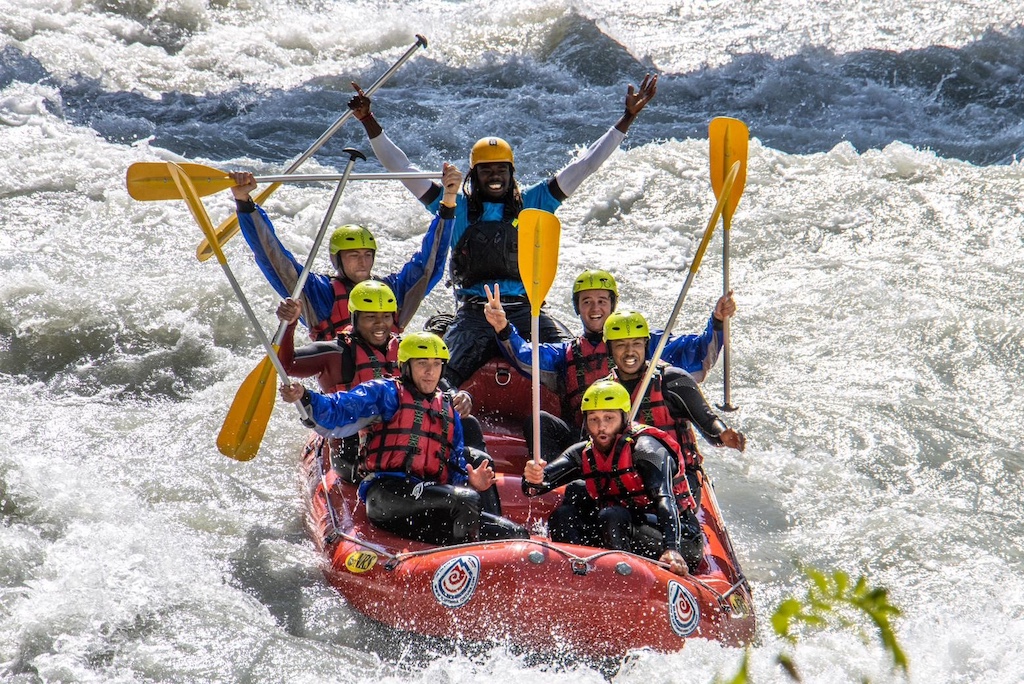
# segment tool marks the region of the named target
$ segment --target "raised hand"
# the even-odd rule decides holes
[[[282,384],[280,387],[280,395],[285,402],[293,403],[301,399],[305,391],[304,386],[298,383],[291,383],[289,384]]]
[[[500,301],[500,286],[495,282],[493,292],[485,283],[484,288],[488,301],[484,308],[484,315],[487,320],[492,326],[496,332],[501,332],[508,324],[507,316]]]
[[[656,93],[658,76],[654,75],[646,74],[637,92],[632,84],[628,86],[625,104],[625,109],[627,114],[634,117],[652,100]]]
[[[363,91],[357,83],[351,82],[352,87],[357,93],[350,98],[347,104],[348,108],[353,111],[354,116],[361,121],[371,115],[371,100]]]
[[[531,460],[526,462],[523,478],[531,484],[538,485],[543,484],[544,472],[544,468],[547,464],[547,462],[543,460],[536,462]]]
[[[251,192],[255,190],[258,185],[252,172],[232,172],[228,174],[236,184],[230,188],[234,198],[240,201],[246,201],[251,200]]]
[[[720,321],[733,317],[736,313],[737,307],[736,303],[733,297],[733,290],[729,290],[727,294],[720,297],[716,304],[713,314],[714,318]]]
[[[442,184],[444,188],[444,192],[442,202],[449,206],[455,206],[457,195],[463,183],[463,174],[455,165],[445,162],[442,171]]]
[[[282,321],[290,325],[296,323],[301,313],[301,308],[300,304],[291,298],[287,298],[280,303],[276,311],[277,318]]]

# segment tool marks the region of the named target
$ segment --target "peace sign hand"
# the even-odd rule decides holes
[[[493,292],[488,285],[484,284],[484,289],[488,300],[484,308],[484,315],[487,320],[492,326],[496,333],[500,333],[508,324],[507,316],[502,306],[500,299],[500,286],[495,282]]]

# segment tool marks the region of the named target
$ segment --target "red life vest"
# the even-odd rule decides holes
[[[335,339],[343,328],[350,324],[350,315],[348,303],[350,289],[355,285],[348,279],[343,280],[335,276],[330,279],[334,294],[334,303],[329,317],[320,321],[317,325],[310,329],[310,336],[314,341],[319,341]]]
[[[594,345],[584,336],[580,336],[572,341],[566,351],[565,395],[563,399],[563,420],[574,426],[582,426],[584,421],[581,410],[583,392],[592,384],[608,375],[610,368],[610,361],[606,344],[603,340]]]
[[[330,279],[334,294],[334,303],[329,317],[310,329],[310,337],[315,341],[331,340],[336,338],[343,330],[351,325],[351,313],[349,309],[349,292],[355,284],[347,278],[343,280],[335,276]],[[391,331],[396,334],[401,334],[402,330],[398,325],[398,312],[394,313]]]
[[[374,472],[403,472],[423,480],[431,480],[444,483],[448,480],[448,460],[454,441],[455,430],[454,409],[447,396],[438,389],[429,397],[420,400],[416,400],[400,380],[393,380],[398,390],[399,408],[390,421],[377,423],[369,427],[363,455],[367,470]]]
[[[679,446],[685,466],[692,468],[702,463],[703,458],[697,448],[696,436],[689,421],[682,417],[673,417],[665,400],[662,388],[663,382],[663,371],[668,364],[659,362],[636,416],[637,422],[656,427],[671,434]],[[612,369],[609,378],[620,382],[616,370]],[[636,392],[639,387],[639,382],[630,399],[633,404],[637,401]]]
[[[597,501],[600,507],[617,504],[642,509],[649,507],[653,503],[645,492],[642,479],[633,462],[633,446],[640,435],[653,437],[663,444],[676,459],[675,468],[672,474],[673,493],[680,510],[696,510],[696,504],[691,494],[685,474],[679,468],[679,448],[670,434],[655,427],[633,423],[628,430],[624,431],[614,443],[610,454],[603,454],[595,448],[591,440],[581,453],[581,468],[588,494]]]
[[[350,383],[339,385],[336,391],[347,391],[358,384],[374,379],[383,378],[391,378],[399,376],[398,349],[400,339],[394,333],[390,336],[384,350],[369,344],[359,336],[355,335],[349,328],[341,332],[341,341],[351,349],[354,366],[354,373]]]

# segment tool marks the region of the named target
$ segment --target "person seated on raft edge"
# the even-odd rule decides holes
[[[481,138],[470,152],[470,170],[456,205],[456,222],[452,234],[451,278],[456,288],[457,307],[453,322],[443,334],[453,356],[445,375],[457,388],[500,351],[482,310],[486,302],[483,283],[499,283],[509,317],[525,334],[530,331],[531,309],[518,267],[516,219],[523,208],[534,208],[553,212],[618,149],[633,121],[656,94],[658,77],[646,74],[637,91],[632,84],[628,85],[623,114],[615,124],[580,156],[548,179],[521,191],[515,176],[513,149],[505,140],[497,137]],[[417,171],[403,151],[385,134],[370,109],[371,101],[354,82],[356,93],[347,104],[365,128],[376,157],[389,172]],[[405,180],[404,184],[416,198],[430,210],[436,209],[441,187],[427,180]],[[540,316],[540,342],[552,342],[573,337],[567,328],[542,308]]]
[[[348,300],[350,290],[355,284],[374,277],[371,273],[376,257],[377,243],[372,233],[363,226],[347,224],[334,230],[329,241],[329,254],[336,271],[334,276],[310,272],[303,288],[302,317],[313,340],[331,340],[350,323]],[[376,278],[388,284],[397,296],[398,310],[395,316],[394,329],[398,333],[410,322],[422,301],[442,277],[454,227],[454,209],[462,175],[457,166],[445,163],[442,172],[443,196],[435,211],[435,217],[425,234],[420,248],[399,272]],[[251,193],[258,187],[253,174],[248,172],[229,173],[236,185],[230,189],[236,202],[236,212],[241,232],[254,255],[258,266],[275,291],[282,297],[290,296],[303,267],[280,241],[266,212],[252,201]]]
[[[498,539],[524,539],[530,536],[525,528],[501,516],[495,473],[486,453],[464,445],[461,419],[438,385],[450,353],[441,338],[431,333],[421,332],[407,334],[398,346],[399,378],[364,381],[349,391],[324,396],[296,384],[282,385],[279,392],[286,402],[302,401],[312,419],[304,422],[325,437],[345,437],[365,428],[367,432],[364,463],[369,474],[358,487],[370,522],[394,534],[427,543],[443,545]]]
[[[288,325],[277,355],[289,377],[303,378],[316,376],[322,392],[346,391],[360,383],[377,378],[398,376],[398,350],[400,337],[391,330],[398,304],[396,297],[386,283],[374,280],[365,280],[353,286],[348,299],[352,325],[340,331],[338,337],[329,341],[315,342],[296,349],[294,345],[294,332],[300,313],[300,305],[288,297],[277,307],[277,317]],[[353,435],[342,439],[328,439],[311,448],[322,448],[323,443],[329,444],[328,461],[344,480],[351,483],[359,479],[359,435]],[[449,392],[453,405],[463,419],[466,443],[479,449],[483,443],[482,429],[475,417],[471,417],[472,397],[465,391],[450,391],[446,383],[442,382],[442,389]]]
[[[605,322],[619,303],[617,281],[607,270],[587,269],[574,280],[571,300],[583,326],[583,333],[573,340],[540,344],[538,350],[542,384],[561,398],[561,418],[541,411],[541,457],[549,459],[579,440],[584,425],[580,408],[583,392],[594,382],[607,376],[610,370],[608,349],[603,337]],[[698,381],[703,380],[716,362],[723,343],[723,321],[737,312],[732,290],[718,300],[703,332],[699,334],[671,335],[661,356],[667,363],[685,369]],[[483,312],[493,328],[502,353],[526,377],[532,376],[532,347],[508,320],[500,299],[500,285],[495,283],[493,291],[485,285],[488,302]],[[527,445],[532,450],[533,421],[527,421],[523,429]],[[657,345],[665,331],[653,331],[648,353]]]
[[[622,550],[658,560],[668,565],[671,572],[682,576],[694,572],[702,560],[704,536],[696,514],[697,506],[685,477],[679,477],[681,457],[678,446],[669,434],[656,428],[627,421],[631,407],[629,393],[617,382],[605,380],[594,383],[583,394],[582,405],[588,439],[567,449],[550,463],[529,461],[523,470],[522,489],[527,496],[537,496],[567,483],[565,497],[549,518],[549,528],[552,541]]]
[[[728,446],[741,452],[745,450],[746,438],[744,434],[730,427],[713,411],[691,375],[683,370],[659,361],[642,398],[637,396],[640,384],[648,368],[647,356],[650,352],[650,330],[644,317],[636,311],[617,311],[608,316],[604,326],[604,337],[611,360],[611,370],[606,379],[621,383],[629,393],[633,406],[639,401],[638,421],[665,431],[672,436],[679,447],[689,488],[699,508],[703,482],[703,458],[698,449],[693,427],[697,427],[708,442],[717,447]]]

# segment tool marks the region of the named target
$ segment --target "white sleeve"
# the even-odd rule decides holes
[[[579,159],[573,161],[555,175],[555,179],[559,188],[567,197],[577,190],[584,180],[598,169],[621,144],[626,134],[613,127],[589,147]]]
[[[372,150],[377,158],[387,171],[392,173],[411,172],[417,172],[421,170],[412,165],[406,154],[391,141],[383,131],[380,135],[370,140]],[[425,179],[402,180],[406,188],[418,199],[422,197],[431,189],[432,181]]]

